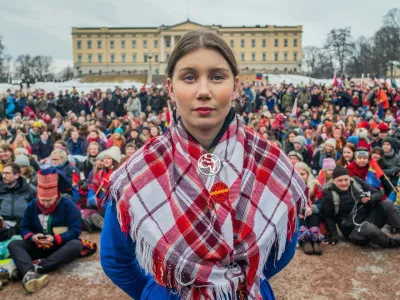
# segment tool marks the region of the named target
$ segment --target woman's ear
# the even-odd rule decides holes
[[[232,101],[236,99],[238,97],[239,87],[240,81],[239,76],[236,76],[234,82],[234,88],[232,96]]]
[[[171,102],[175,103],[176,101],[174,93],[173,85],[172,84],[172,80],[171,78],[167,78],[167,81],[168,93],[171,100]]]

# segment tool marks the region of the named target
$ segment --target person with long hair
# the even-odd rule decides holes
[[[351,143],[346,143],[343,149],[342,157],[337,161],[336,165],[339,165],[345,167],[351,163],[354,159],[355,157],[356,147]]]
[[[220,35],[210,31],[192,31],[183,36],[172,51],[167,68],[169,94],[177,109],[166,134],[151,139],[111,176],[109,193],[110,197],[101,237],[101,263],[106,275],[130,296],[136,299],[162,299],[179,297],[183,300],[204,298],[227,299],[272,299],[274,295],[267,279],[282,269],[293,256],[297,240],[297,214],[304,213],[307,200],[304,183],[284,153],[254,132],[243,125],[232,108],[232,102],[239,85],[238,69],[234,53]],[[256,205],[249,207],[250,202]]]
[[[333,158],[336,162],[337,158],[336,145],[336,140],[333,138],[329,138],[325,143],[321,145],[321,147],[314,152],[314,155],[312,159],[311,165],[312,169],[315,173],[317,175],[322,168],[323,160],[326,158]]]
[[[15,155],[12,146],[9,144],[3,144],[1,145],[0,146],[0,172],[2,172],[3,168],[6,164],[13,163],[15,160]]]
[[[13,150],[14,150],[18,148],[25,148],[30,153],[28,154],[32,154],[32,148],[27,139],[26,138],[25,134],[20,130],[17,130],[14,141],[11,145],[12,145]]]
[[[299,241],[305,254],[312,254],[321,255],[322,253],[321,243],[325,240],[319,228],[320,220],[319,216],[321,208],[322,187],[317,179],[313,175],[311,170],[308,165],[302,162],[297,162],[294,166],[306,185],[308,189],[308,203],[309,207],[306,213],[306,216],[301,216],[300,219]]]

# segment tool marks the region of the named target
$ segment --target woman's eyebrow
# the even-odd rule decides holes
[[[223,67],[219,68],[212,68],[208,71],[211,73],[219,72],[224,73],[228,72],[229,74],[229,70],[225,68],[221,68]]]
[[[179,70],[179,73],[183,73],[190,72],[197,73],[197,70],[195,68],[187,67],[185,68],[183,68]]]

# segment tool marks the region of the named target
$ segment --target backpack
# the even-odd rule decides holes
[[[334,204],[335,214],[336,215],[338,214],[339,210],[340,201],[340,197],[338,193],[336,191],[332,190],[331,189],[333,204]],[[362,187],[354,178],[350,178],[350,186],[351,184],[355,191],[354,195],[360,194],[364,192]],[[327,189],[331,187],[332,186],[332,182],[330,182],[326,187]]]

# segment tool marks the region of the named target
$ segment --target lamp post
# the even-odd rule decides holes
[[[151,51],[148,53],[149,67],[149,72],[151,72],[151,60],[153,56],[153,55]]]
[[[149,54],[148,52],[147,57],[149,61],[149,70],[147,80],[147,84],[151,84],[152,80],[152,75],[151,64],[151,60],[153,56],[153,55],[151,51],[149,51]]]
[[[301,65],[302,65],[300,61],[298,64],[299,68],[298,73],[301,73]]]

